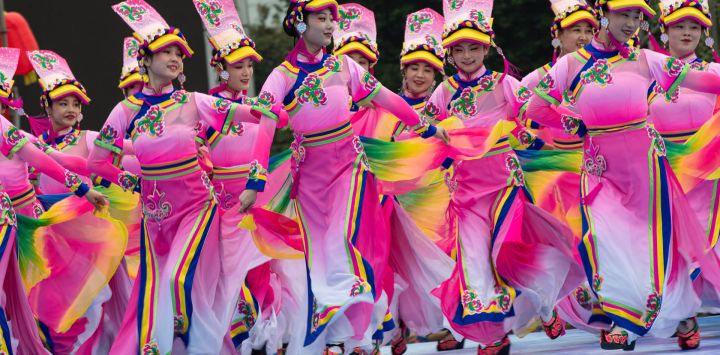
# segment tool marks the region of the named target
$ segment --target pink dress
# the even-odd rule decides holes
[[[281,296],[274,291],[280,289],[279,279],[271,269],[270,258],[259,251],[248,231],[238,227],[241,217],[235,208],[239,201],[239,196],[245,189],[249,175],[249,169],[253,156],[254,141],[258,131],[258,120],[252,116],[250,122],[235,122],[221,140],[214,128],[208,127],[204,137],[210,151],[213,175],[212,181],[220,209],[221,223],[221,235],[220,244],[223,261],[223,280],[226,280],[226,291],[231,299],[227,301],[235,304],[231,320],[229,334],[233,349],[240,349],[241,344],[248,339],[250,347],[258,349],[266,347],[274,351],[281,345],[278,337],[268,332],[250,332],[255,327],[264,328],[277,326],[273,314],[280,314]],[[239,104],[252,104],[252,100],[243,94],[224,90],[211,90],[214,97],[223,98]],[[273,191],[265,191],[260,197],[259,206],[264,205],[265,197],[274,195]],[[269,185],[273,188],[283,184],[279,181],[275,181]]]
[[[169,84],[156,92],[148,88],[118,104],[108,118],[95,143],[98,149],[93,149],[89,161],[93,172],[130,190],[141,186],[144,217],[140,243],[140,266],[123,322],[111,352],[119,354],[154,352],[167,353],[173,349],[174,339],[181,338],[175,346],[184,347],[188,353],[219,353],[234,303],[217,301],[221,265],[219,241],[218,209],[211,181],[198,162],[196,138],[202,127],[213,127],[218,133],[226,133],[235,121],[240,122],[249,115],[249,107],[236,105],[226,100],[175,89]],[[141,167],[141,182],[134,176],[115,167],[107,159],[114,154],[122,154],[123,138],[127,135],[132,139],[136,155]]]
[[[382,87],[375,78],[346,56],[331,56],[320,53],[317,57],[298,59],[297,66],[285,61],[270,74],[257,100],[259,106],[282,102],[289,114],[291,127],[295,133],[293,146],[293,196],[304,239],[308,289],[303,302],[307,317],[297,325],[305,334],[303,344],[310,353],[321,353],[324,344],[345,343],[346,348],[352,348],[356,344],[369,345],[370,337],[384,319],[387,303],[374,305],[381,297],[383,269],[389,250],[382,236],[386,231],[384,220],[378,217],[381,210],[378,191],[359,137],[355,136],[350,121],[350,102],[366,103],[370,102],[389,110],[410,126],[422,133],[429,128],[421,124],[416,114],[398,97]],[[274,115],[263,115],[257,150],[261,164],[266,161],[275,126]],[[300,352],[291,345],[287,353]]]
[[[654,83],[648,92],[648,100],[650,107],[650,114],[649,119],[657,130],[667,142],[684,143],[717,111],[715,95],[697,92],[684,88],[678,89],[674,95],[667,95],[658,84]],[[685,194],[705,233],[708,247],[714,249],[718,254],[717,242],[720,235],[720,197],[719,180],[701,181]],[[710,307],[720,307],[720,298],[717,290],[708,282],[704,280],[703,274],[696,269],[692,276],[702,296],[703,306]],[[720,75],[720,64],[704,62],[694,54],[681,60],[690,65],[691,69],[712,72]],[[683,171],[675,171],[679,176]]]
[[[580,174],[573,172],[552,172],[540,171],[537,178],[533,172],[526,174],[536,205],[544,209],[563,222],[571,229],[575,238],[575,245],[579,244],[582,236],[582,226],[580,214]],[[613,323],[603,312],[589,286],[586,282],[557,304],[557,309],[561,318],[577,328],[593,332],[607,328]],[[545,126],[541,126],[529,117],[525,117],[527,125],[540,131],[539,135],[551,143],[555,149],[564,150],[581,150],[583,143],[583,139],[577,135],[568,133],[563,129]],[[527,88],[531,91],[536,88],[542,79],[550,70],[553,63],[548,63],[524,77],[521,82],[521,86]],[[538,180],[537,184],[533,184],[533,180]]]
[[[533,205],[531,195],[525,187],[524,175],[517,158],[510,146],[508,136],[504,135],[496,142],[494,147],[480,159],[455,161],[453,175],[446,180],[452,196],[449,212],[458,232],[456,244],[457,262],[452,274],[434,293],[440,299],[443,313],[453,333],[488,346],[500,340],[512,329],[520,329],[538,315],[545,320],[551,319],[555,303],[578,286],[581,281],[581,273],[572,256],[572,236],[567,228],[548,213]],[[503,120],[514,121],[523,102],[526,98],[517,80],[508,76],[501,80],[502,75],[483,67],[471,75],[457,74],[442,83],[435,91],[427,104],[426,111],[433,113],[429,118],[441,120],[456,115],[467,127],[492,127]],[[517,127],[511,133],[518,139],[521,130]]]
[[[577,121],[557,114],[547,106],[568,103],[579,113],[588,131],[584,144],[584,154],[581,178],[581,204],[583,215],[583,237],[579,247],[587,279],[601,303],[602,310],[619,326],[641,336],[651,331],[658,336],[672,336],[679,321],[695,315],[700,302],[689,281],[690,265],[697,261],[710,270],[717,266],[706,262],[702,248],[705,238],[665,157],[666,149],[662,137],[646,123],[648,108],[647,89],[654,82],[668,92],[674,92],[685,77],[687,68],[681,61],[647,50],[633,50],[625,59],[614,49],[604,49],[596,40],[583,49],[560,59],[538,85],[527,113],[542,124],[570,129],[580,127]]]
[[[45,345],[55,353],[68,353],[77,351],[83,343],[78,340],[80,333],[93,334],[101,315],[94,311],[86,311],[114,271],[120,261],[127,236],[120,233],[110,220],[95,217],[89,213],[93,208],[84,200],[70,197],[75,208],[65,206],[65,214],[78,214],[70,220],[53,222],[41,233],[35,232],[36,239],[43,242],[41,258],[47,258],[50,274],[32,281],[25,279],[31,286],[26,297],[20,274],[31,276],[26,269],[18,270],[14,235],[8,230],[4,232],[2,272],[6,287],[13,287],[3,294],[4,305],[12,305],[13,309],[7,309],[13,320],[13,333],[18,329],[24,329],[20,335],[20,353],[44,353],[33,314],[37,315],[39,321],[63,328],[61,324],[74,325],[68,330],[63,329],[64,334],[54,333],[59,339],[48,337],[48,328],[41,324]],[[45,218],[44,211],[36,196],[28,178],[28,164],[49,178],[59,181],[66,190],[82,184],[78,176],[64,169],[49,156],[59,154],[52,151],[47,155],[33,145],[28,143],[31,139],[11,125],[5,118],[0,118],[3,156],[0,160],[3,172],[0,176],[0,184],[7,187],[8,195],[3,191],[3,221],[16,223],[13,209],[22,215],[32,218]],[[31,254],[24,254],[20,262],[27,258],[25,265],[37,265]],[[0,342],[0,348],[7,352],[10,347],[10,342],[3,343],[4,338]],[[3,323],[4,336],[9,336],[7,324]],[[26,245],[17,248],[24,253],[30,251]],[[79,226],[91,226],[85,233]],[[98,278],[102,274],[106,275],[105,279]],[[109,239],[102,242],[98,237]],[[60,259],[55,255],[64,255]]]

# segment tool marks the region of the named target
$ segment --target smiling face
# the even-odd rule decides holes
[[[360,53],[356,52],[350,52],[352,53],[348,53],[348,56],[355,62],[365,69],[365,71],[369,71],[371,66],[369,61],[365,56]]]
[[[611,12],[607,11],[606,16],[608,19],[608,30],[619,42],[624,43],[630,40],[638,31],[642,18],[642,14],[640,10],[625,10],[627,11]]]
[[[240,91],[244,91],[248,90],[254,73],[254,62],[251,58],[247,58],[230,66],[226,61],[224,65],[225,69],[229,74],[229,78],[227,82],[227,87],[236,92]]]
[[[183,71],[183,54],[177,45],[171,45],[149,56],[145,60],[145,64],[148,74],[151,78],[151,82],[156,82],[168,83],[177,78],[179,74]]]
[[[75,126],[78,123],[81,116],[82,105],[79,99],[75,95],[71,95],[52,102],[47,112],[53,127],[54,131],[60,131],[67,128]]]
[[[454,61],[455,66],[461,71],[467,74],[471,74],[480,69],[483,65],[485,57],[489,51],[489,47],[478,43],[470,42],[463,42],[453,46],[451,49],[450,54]]]
[[[683,57],[695,52],[700,40],[703,28],[698,22],[690,19],[687,19],[672,25],[667,28],[667,33],[669,41],[669,48],[672,55],[676,57]]]
[[[405,88],[411,96],[420,96],[428,92],[433,83],[435,75],[435,68],[424,62],[418,62],[406,66],[404,70],[405,82]]]
[[[559,37],[561,44],[561,53],[566,54],[574,52],[582,48],[590,42],[594,34],[594,28],[587,22],[583,21],[564,29],[560,30]]]
[[[306,43],[308,48],[325,48],[332,42],[332,35],[335,29],[336,23],[333,17],[330,9],[325,9],[321,11],[310,13],[305,17],[305,22],[307,25],[307,30],[302,36]]]

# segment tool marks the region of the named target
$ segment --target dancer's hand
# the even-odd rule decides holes
[[[439,139],[442,140],[445,144],[449,144],[450,140],[450,138],[447,132],[444,128],[440,127],[436,127],[436,129],[437,129],[435,134],[434,137]]]
[[[247,212],[250,208],[252,208],[257,198],[257,191],[250,189],[245,189],[241,194],[239,198],[240,202],[240,208],[238,212],[243,213]]]
[[[96,210],[100,210],[103,207],[108,205],[109,203],[106,197],[101,193],[97,191],[93,190],[89,190],[85,195],[84,197],[94,206]]]

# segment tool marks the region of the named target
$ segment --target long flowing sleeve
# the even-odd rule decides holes
[[[253,109],[261,114],[260,120],[251,162],[250,170],[250,174],[246,185],[246,189],[258,191],[263,191],[267,180],[267,170],[270,151],[276,129],[280,120],[284,117],[287,122],[287,114],[282,108],[282,98],[288,90],[287,85],[280,71],[276,69],[269,76],[263,86]]]
[[[122,155],[125,141],[124,136],[127,129],[127,114],[122,102],[113,109],[94,142],[95,147],[92,149],[88,158],[88,169],[93,173],[109,181],[118,185],[125,190],[137,190],[139,187],[139,178],[131,173],[120,169],[112,163],[113,154],[118,155]]]
[[[63,184],[74,193],[79,196],[84,196],[90,188],[81,181],[78,175],[65,169],[59,164],[34,145],[29,143],[28,137],[15,127],[6,119],[3,116],[0,120],[0,129],[2,132],[2,145],[0,148],[4,156],[10,159],[16,156],[24,161],[39,172]]]
[[[435,127],[420,119],[417,113],[398,95],[386,88],[370,73],[366,71],[359,65],[346,56],[345,61],[350,74],[349,90],[354,102],[361,104],[371,102],[385,109],[402,121],[409,127],[419,135],[425,138],[433,136],[436,131]]]

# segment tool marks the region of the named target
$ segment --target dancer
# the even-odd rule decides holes
[[[451,259],[454,242],[454,235],[446,218],[446,212],[450,199],[450,193],[444,179],[446,172],[442,167],[429,172],[420,179],[420,183],[411,190],[396,196],[396,208],[402,209],[422,231],[422,236],[436,244],[448,257],[444,257],[432,254],[424,254],[424,260],[433,260],[432,263],[421,262],[410,268],[399,267],[398,260],[413,261],[408,256],[427,240],[415,241],[398,249],[399,239],[393,237],[393,252],[391,262],[396,272],[396,284],[403,285],[403,289],[396,289],[397,296],[393,301],[392,312],[400,319],[400,329],[392,340],[392,349],[394,354],[403,354],[407,346],[405,336],[412,330],[418,334],[438,338],[438,351],[461,349],[464,345],[464,341],[457,341],[448,330],[443,330],[442,315],[437,298],[433,297],[425,288],[429,285],[431,290],[448,277],[455,262]],[[441,44],[443,28],[443,17],[432,9],[426,8],[408,15],[406,20],[405,37],[400,59],[403,82],[401,97],[420,115],[424,115],[425,105],[436,85],[436,76],[445,74],[443,70],[445,54]],[[407,138],[406,126],[398,120],[392,130],[395,139],[400,140]],[[406,223],[400,223],[404,226],[411,227]],[[431,269],[423,268],[430,265]],[[430,120],[433,124],[438,122]]]
[[[443,313],[453,333],[481,343],[478,354],[507,354],[511,348],[507,333],[511,328],[517,332],[539,314],[550,337],[555,338],[564,333],[564,323],[556,316],[554,304],[580,284],[581,274],[572,257],[571,233],[565,226],[548,214],[532,204],[532,200],[524,185],[524,177],[517,158],[508,143],[508,134],[516,138],[521,129],[517,127],[502,137],[489,152],[479,159],[462,160],[453,162],[453,174],[447,180],[452,199],[449,211],[457,229],[457,263],[452,275],[433,293],[440,298]],[[445,19],[443,45],[448,52],[448,60],[459,72],[445,81],[436,89],[426,106],[425,112],[429,119],[443,120],[455,115],[467,127],[517,126],[516,119],[522,102],[516,96],[520,84],[510,76],[487,69],[483,62],[491,46],[497,48],[490,23],[493,1],[481,0],[459,2],[446,0],[443,5]]]
[[[681,87],[673,93],[667,93],[656,81],[650,87],[648,99],[650,110],[649,119],[657,130],[667,142],[684,143],[696,133],[710,118],[716,110],[716,95],[698,92]],[[662,32],[661,39],[672,57],[679,58],[693,69],[720,74],[720,64],[705,62],[696,55],[696,49],[705,31],[705,44],[712,48],[714,40],[709,37],[708,30],[712,23],[707,1],[679,2],[664,0],[660,3],[662,13],[659,20]],[[706,231],[707,248],[717,251],[716,247],[719,233],[718,224],[718,180],[697,182],[697,185],[685,190],[688,201],[701,225]],[[681,348],[685,350],[695,348],[699,345],[700,337],[695,317],[684,322],[683,331],[678,333],[678,341]],[[720,300],[717,291],[710,282],[704,281],[704,273],[700,273],[699,278],[694,281],[699,292],[704,306],[716,306]],[[678,176],[683,175],[683,170],[675,171]],[[698,276],[697,270],[692,277]]]
[[[705,239],[665,158],[666,150],[662,137],[651,127],[647,126],[647,89],[653,81],[672,95],[680,85],[701,92],[720,93],[719,77],[713,73],[692,71],[679,60],[647,50],[638,50],[625,44],[639,29],[644,16],[653,16],[654,12],[646,1],[602,0],[596,5],[601,17],[601,30],[591,43],[581,50],[561,58],[538,85],[526,113],[543,124],[575,133],[587,132],[589,137],[585,139],[581,187],[583,222],[583,239],[579,247],[587,278],[604,311],[616,325],[600,344],[605,349],[633,349],[637,338],[650,332],[655,335],[669,337],[677,330],[679,335],[691,335],[692,322],[679,323],[693,316],[699,303],[688,277],[691,263],[698,262],[710,275],[715,274],[716,264],[708,261],[704,251]],[[573,113],[559,106],[564,102],[574,106],[583,121],[572,118]]]
[[[98,209],[107,205],[107,201],[100,193],[90,190],[87,184],[81,182],[78,176],[62,167],[53,158],[62,160],[61,154],[55,151],[49,151],[45,154],[31,143],[26,135],[2,117],[0,121],[3,136],[2,145],[3,156],[0,162],[3,168],[0,177],[0,185],[3,189],[2,234],[2,257],[3,301],[0,319],[3,325],[0,340],[0,349],[10,353],[17,351],[31,353],[46,353],[26,294],[31,292],[23,285],[35,286],[40,279],[22,280],[19,265],[25,261],[18,261],[18,250],[26,253],[35,248],[30,240],[19,241],[25,245],[21,247],[15,245],[16,213],[32,218],[39,218],[44,211],[37,199],[28,177],[28,166],[61,183],[78,196],[83,197]],[[1,80],[0,101],[3,111],[9,107],[22,112],[22,100],[12,98],[13,77],[17,68],[20,50],[11,48],[0,48],[0,76]],[[58,307],[62,302],[56,302],[61,294],[75,300],[78,295],[73,293],[80,285],[69,286],[62,292],[43,299]],[[88,274],[93,265],[85,264],[86,270],[75,270],[76,282],[86,282]],[[102,228],[102,219],[91,220],[85,219],[80,222],[94,222],[98,228]],[[43,321],[47,320],[45,311],[35,308],[36,314],[40,315]],[[57,308],[53,310],[60,315],[67,315],[67,308]],[[34,274],[43,279],[47,279],[49,270],[45,270],[42,275]],[[11,337],[20,341],[18,349],[12,344]],[[38,256],[29,262],[43,264],[38,259],[46,256]],[[116,237],[111,230],[105,229],[109,237]],[[53,252],[63,249],[50,246]],[[22,270],[24,276],[31,276],[26,270]],[[36,294],[31,294],[30,298],[34,301]],[[90,304],[81,302],[86,307]],[[102,251],[98,248],[92,251]],[[55,274],[50,279],[55,280]]]
[[[200,122],[223,134],[227,132],[233,121],[241,121],[249,115],[249,106],[240,106],[202,94],[174,89],[172,82],[176,79],[182,84],[185,79],[183,72],[183,59],[193,53],[180,30],[168,26],[157,11],[143,0],[130,0],[113,5],[113,9],[135,32],[135,36],[142,44],[138,53],[141,72],[148,76],[142,91],[120,102],[111,113],[97,139],[88,163],[94,172],[130,190],[141,190],[144,215],[140,244],[141,264],[121,328],[110,353],[156,352],[165,353],[183,347],[190,353],[216,353],[220,350],[233,304],[214,301],[218,288],[218,278],[221,266],[219,257],[217,207],[209,177],[199,168],[196,139]],[[136,155],[141,165],[141,179],[112,165],[107,158],[122,152],[124,135],[132,137]],[[257,172],[251,169],[251,177]]]
[[[323,345],[327,354],[343,353],[343,348],[369,345],[370,335],[378,327],[371,325],[371,308],[382,288],[378,286],[383,270],[375,270],[373,262],[387,260],[387,246],[374,241],[383,241],[384,223],[378,216],[380,205],[373,175],[369,173],[362,143],[352,133],[348,103],[350,99],[358,103],[369,102],[389,110],[424,137],[438,136],[447,139],[444,130],[421,123],[414,111],[397,96],[381,86],[375,78],[346,56],[332,56],[325,53],[325,47],[329,45],[338,15],[337,2],[325,0],[291,1],[283,26],[287,34],[298,40],[285,62],[275,69],[267,80],[258,99],[258,105],[282,101],[291,118],[291,126],[295,132],[293,171],[293,195],[305,242],[306,263],[308,274],[307,315],[305,344],[307,353],[319,353]],[[265,114],[261,120],[257,151],[258,160],[262,166],[267,166],[267,156],[276,124],[276,115]],[[256,191],[246,189],[241,196],[242,207],[248,208],[255,201]],[[288,353],[301,352],[293,349],[291,343]]]
[[[221,222],[221,235],[220,244],[223,261],[223,279],[226,283],[225,290],[229,298],[225,301],[235,304],[229,331],[233,349],[240,351],[242,342],[247,340],[246,348],[252,348],[252,352],[263,353],[267,349],[272,353],[281,347],[283,334],[278,334],[276,318],[280,311],[281,294],[277,275],[271,272],[270,258],[262,254],[255,245],[249,231],[239,228],[240,216],[237,212],[238,198],[245,189],[250,173],[254,144],[258,129],[258,120],[251,116],[252,121],[233,124],[221,141],[213,127],[205,127],[201,135],[208,146],[213,175],[212,181],[219,206]],[[199,0],[194,2],[197,10],[210,36],[209,40],[213,48],[210,64],[216,70],[221,83],[209,92],[215,97],[237,103],[252,103],[247,94],[253,75],[253,66],[263,59],[254,48],[255,44],[246,34],[232,0],[220,0],[213,2]],[[215,5],[221,11],[216,14],[209,10]],[[275,181],[273,187],[281,186],[281,181]],[[270,190],[263,197],[274,195]]]

